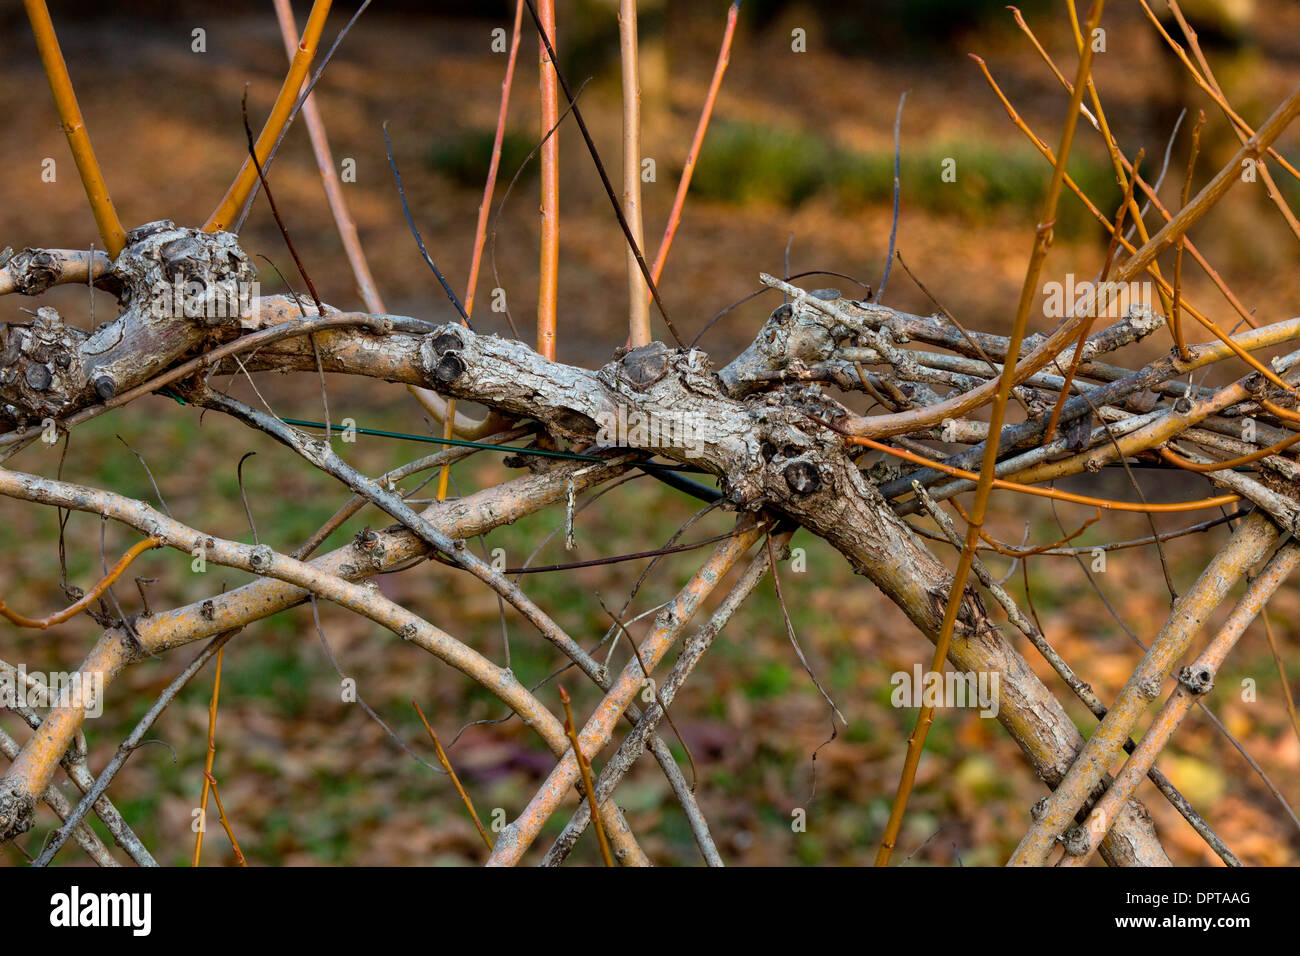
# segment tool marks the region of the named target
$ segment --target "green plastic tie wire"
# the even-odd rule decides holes
[[[496,451],[525,455],[594,462],[603,462],[609,460],[598,456],[544,449],[525,449],[512,446],[390,431],[356,426],[330,425],[331,431],[336,432],[352,431],[359,434],[395,439]],[[640,462],[637,467],[656,470],[703,473],[702,469],[693,466]],[[285,424],[298,427],[323,429],[327,426],[322,422],[287,418],[281,418]],[[186,401],[169,387],[165,386],[158,393],[174,399],[178,404],[187,405]]]
[[[521,448],[514,446],[413,434],[354,426],[335,425],[330,426],[333,432],[354,431],[358,434],[395,439],[496,451],[529,456],[535,456],[594,462],[606,462],[609,460],[599,456],[555,450],[532,448]],[[671,465],[648,462],[640,462],[637,467],[657,470],[699,472],[703,470],[692,466],[675,464]],[[325,423],[316,421],[282,418],[283,423],[297,427],[325,429]]]

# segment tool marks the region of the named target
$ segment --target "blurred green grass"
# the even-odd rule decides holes
[[[815,132],[788,127],[722,122],[709,132],[709,145],[695,171],[692,187],[697,196],[740,205],[764,202],[795,207],[815,196],[830,196],[848,212],[892,201],[894,185],[894,153],[852,151]],[[1027,147],[1007,148],[977,141],[926,144],[919,149],[904,148],[900,156],[900,202],[908,209],[953,215],[975,222],[995,209],[1006,209],[1033,216],[1042,202],[1051,169],[1037,152]],[[1112,208],[1121,197],[1115,185],[1113,172],[1106,158],[1079,149],[1068,164],[1071,177],[1101,210]],[[1069,190],[1063,194],[1057,230],[1062,236],[1077,237],[1102,228]]]

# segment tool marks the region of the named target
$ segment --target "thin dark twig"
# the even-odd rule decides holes
[[[133,455],[141,465],[150,481],[160,505],[163,511],[169,518],[172,517],[164,498],[154,477],[147,463],[141,454],[137,451],[119,434],[115,436]]]
[[[885,267],[880,286],[873,301],[879,303],[882,299],[891,271],[896,241],[900,207],[901,177],[900,165],[901,157],[901,120],[904,104],[908,91],[904,91],[900,96],[896,114],[894,129],[894,160],[893,205],[891,228]]]
[[[247,87],[246,85],[241,103],[242,118],[247,140],[248,150],[275,221],[298,270],[306,285],[319,315],[325,316],[324,306],[299,256],[275,202],[261,164],[256,154],[255,143],[248,117],[247,104]]]
[[[672,554],[697,549],[735,536],[737,532],[733,531],[686,544],[639,552],[575,562],[545,566],[507,568],[501,573],[509,575],[516,575],[568,570],[608,565],[629,561]]]
[[[80,598],[84,592],[77,589],[75,594],[69,586],[67,576],[66,543],[65,531],[67,523],[71,515],[71,510],[59,508],[55,513],[58,520],[58,555],[60,567],[60,588],[70,599],[74,601]],[[62,481],[64,467],[70,441],[71,431],[64,433],[63,445],[57,472],[57,480]]]
[[[134,580],[144,609],[142,615],[144,617],[150,617],[152,613],[149,604],[145,585],[149,585],[158,584],[159,578],[153,578],[135,577]]]
[[[127,616],[118,602],[111,585],[105,588],[104,595],[111,603],[119,622],[123,629],[137,647],[146,652],[152,659],[159,660],[158,655],[149,650],[141,640],[133,623]],[[108,577],[108,566],[106,548],[106,530],[108,519],[107,515],[101,517],[100,551],[102,572],[104,577]],[[103,606],[103,598],[100,605]]]
[[[253,543],[256,545],[260,544],[257,531],[244,486],[242,475],[242,467],[245,461],[257,453],[251,451],[244,454],[237,463],[237,478],[241,499],[253,536]]]
[[[395,178],[399,197],[405,217],[420,252],[426,263],[432,270],[445,291],[446,295],[459,314],[466,327],[474,331],[467,312],[444,276],[428,252],[414,219],[405,195],[402,179],[397,166],[385,121],[381,126],[385,142],[389,164]]]
[[[942,831],[942,825],[937,829],[918,845],[902,862],[899,866],[906,866],[908,862],[927,845]]]
[[[438,773],[445,773],[442,769],[427,762],[412,750],[364,700],[357,690],[356,701],[367,715],[407,754],[424,766]],[[331,664],[341,680],[347,680],[329,644],[319,618],[317,597],[314,593],[309,597],[314,621],[320,641]]]
[[[815,749],[812,756],[813,766],[812,792],[809,799],[814,799],[816,792],[816,762],[817,754],[822,748],[836,739],[839,733],[835,721],[836,716],[847,726],[848,722],[821,683],[812,669],[803,652],[793,626],[780,584],[775,551],[772,540],[772,534],[770,529],[765,540],[774,587],[783,618],[788,637],[804,669],[815,686],[831,708],[831,736]]]

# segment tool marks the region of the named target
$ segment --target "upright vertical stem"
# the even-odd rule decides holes
[[[537,351],[545,358],[554,360],[556,353],[556,330],[559,248],[559,167],[558,134],[547,137],[541,151],[541,240],[537,318]],[[539,38],[539,50],[542,135],[546,135],[559,121],[557,72],[548,54],[545,43]],[[554,0],[539,0],[537,5],[539,17],[553,50],[556,46]]]
[[[197,867],[200,862],[204,834],[206,829],[206,816],[209,794],[211,790],[213,777],[212,772],[215,758],[216,740],[215,735],[224,647],[218,649],[215,667],[213,689],[210,700],[208,720],[208,740],[197,832],[192,861],[192,866]]]
[[[487,221],[499,169],[515,67],[520,40],[523,0],[517,0],[512,37],[502,89],[497,126],[483,195],[478,212],[468,281],[464,301],[467,316],[472,316],[478,278],[486,236]],[[455,399],[448,399],[443,436],[448,440],[455,435]],[[437,500],[445,500],[449,488],[450,462],[441,467],[437,488]]]
[[[620,0],[619,21],[622,76],[624,171],[623,205],[624,213],[637,247],[643,246],[640,177],[640,119],[641,93],[639,78],[639,67],[636,0]],[[642,274],[634,252],[630,245],[627,252],[629,299],[629,341],[632,348],[651,342],[648,293],[648,286]]]

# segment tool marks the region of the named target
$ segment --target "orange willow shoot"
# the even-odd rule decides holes
[[[1262,399],[1259,404],[1266,410],[1278,418],[1291,422],[1300,422],[1300,413],[1279,406],[1267,399]]]
[[[1185,243],[1187,250],[1225,298],[1243,320],[1254,328],[1257,324],[1254,318],[1192,242],[1189,238]],[[1014,13],[1016,21],[1044,61],[1067,92],[1071,92],[1071,86],[1015,7],[1009,7]],[[1138,183],[1147,199],[1148,203],[1158,211],[1167,222],[1172,217],[1151,186],[1139,179]],[[1035,143],[1041,150],[1046,148],[1019,119],[985,69],[986,77],[1011,114],[1013,120]],[[1067,176],[1067,183],[1096,217],[1101,216]],[[1120,152],[1119,158],[1128,172],[1136,177],[1136,171]],[[1132,251],[1126,243],[1125,247]],[[1162,284],[1161,291],[1165,291]]]
[[[196,840],[191,866],[197,867],[200,861],[204,834],[206,827],[206,817],[209,793],[216,783],[212,773],[216,750],[215,730],[224,650],[224,646],[219,648],[216,659],[213,688],[208,713],[208,736],[207,753],[204,771],[204,779],[197,823]]]
[[[220,821],[231,843],[238,864],[242,867],[247,867],[247,862],[240,848],[221,800],[215,776],[210,773],[205,773],[205,782],[211,787],[212,795],[217,805]]]
[[[141,553],[161,545],[161,538],[150,537],[131,547],[123,556],[95,586],[76,602],[63,610],[38,619],[28,618],[11,610],[0,599],[0,615],[19,627],[45,629],[71,619],[99,598],[121,575],[126,569]]]
[[[1185,502],[1162,504],[1150,504],[1117,501],[1075,494],[1058,490],[1022,484],[994,477],[991,481],[992,487],[1067,502],[1114,511],[1142,513],[1177,513],[1214,508],[1240,500],[1240,496],[1231,494]],[[981,480],[980,474],[951,466],[865,437],[842,435],[847,441],[877,450],[916,464],[922,465],[955,477],[977,482]]]
[[[1117,142],[1111,132],[1094,80],[1090,74],[1085,84],[1095,113],[1095,125],[1101,135],[1112,163],[1117,182],[1127,196],[1136,229],[1141,242],[1146,243],[1150,237],[1141,213],[1128,187],[1124,160],[1120,153]],[[1085,39],[1080,29],[1077,11],[1072,1],[1066,7],[1077,51],[1081,53],[1085,44]],[[1163,285],[1157,286],[1164,314],[1169,315],[1171,305],[1169,295]],[[1157,280],[1161,279],[1158,260],[1152,262],[1152,274]],[[1129,167],[1129,171],[1136,177],[1136,168]]]
[[[681,219],[688,190],[724,75],[729,65],[730,53],[738,17],[739,3],[733,2],[730,6],[723,38],[714,71],[691,146],[688,152],[663,238],[652,268],[652,279],[658,284],[670,249]]]
[[[1226,107],[1227,102],[1208,62],[1201,49],[1197,35],[1182,13],[1176,0],[1169,0],[1170,8],[1175,17],[1204,73],[1204,79],[1217,95],[1215,101]],[[1300,223],[1281,193],[1268,168],[1261,158],[1256,165],[1269,197],[1281,214],[1295,236],[1300,240]],[[1300,177],[1300,173],[1275,150],[1269,150],[1293,176]],[[1235,125],[1234,131],[1239,141],[1244,142],[1248,134]]]
[[[539,36],[539,50],[542,135],[547,136],[541,151],[541,230],[537,319],[537,352],[547,359],[555,360],[559,256],[559,178],[558,135],[546,135],[559,123],[558,92],[558,76],[547,52],[546,44]],[[537,5],[539,18],[552,48],[556,48],[555,13],[554,0],[539,0]]]
[[[1181,307],[1208,331],[1235,352],[1240,358],[1275,384],[1289,391],[1294,391],[1293,387],[1288,385],[1274,372],[1238,345],[1212,321],[1184,301]],[[1055,166],[1056,159],[1052,152],[1023,121],[991,75],[984,60],[970,53],[1015,125],[1031,140],[1048,162]],[[1110,231],[1112,224],[1067,174],[1064,181],[1099,222]],[[1170,292],[1170,285],[1157,272],[1154,256],[1141,267],[1152,276],[1162,293]],[[1208,272],[1231,301],[1235,301],[1216,273],[1206,267]],[[1138,250],[1122,237],[1120,243],[1125,250],[1135,255]],[[1282,108],[1289,112],[1296,97],[1294,93]],[[1201,191],[1202,207],[1197,211],[1198,215],[1205,210],[1206,189]],[[1201,260],[1189,240],[1186,246],[1200,264]],[[1143,189],[1156,205],[1154,193],[1143,183]],[[1130,271],[1126,262],[1124,268],[1126,272]],[[1168,213],[1161,207],[1162,215]],[[1248,319],[1251,325],[1255,324],[1253,320]],[[1166,224],[1175,220],[1171,217]]]
[[[610,850],[601,815],[597,810],[597,800],[589,761],[582,750],[572,712],[570,698],[562,685],[559,690],[565,713],[565,730],[574,751],[589,804],[592,809],[591,820],[595,828],[601,856],[606,867],[615,866]]]
[[[514,72],[520,40],[523,0],[517,0],[511,45],[508,56],[506,72],[503,82],[497,125],[484,192],[478,211],[470,269],[464,301],[466,316],[472,316],[477,283],[485,244],[488,216],[499,169]],[[449,439],[454,438],[456,404],[454,399],[448,399],[442,438]],[[449,462],[440,471],[437,488],[437,500],[445,500],[448,491],[450,468]]]
[[[999,436],[1014,382],[1017,363],[1030,309],[1051,238],[1051,233],[1084,91],[1092,62],[1093,46],[1088,44],[1081,49],[1077,80],[1062,133],[1057,163],[1054,168],[1008,343],[1007,356],[990,411],[989,434],[964,543],[952,583],[939,633],[936,638],[931,670],[937,672],[943,669],[960,607],[964,599],[965,586],[979,542],[979,534],[995,479]],[[928,731],[933,721],[934,706],[922,706],[908,741],[908,749],[895,798],[875,862],[875,866],[887,866],[898,836]],[[1098,26],[1105,0],[1095,0],[1089,19],[1089,35]]]
[[[1181,329],[1180,314],[1182,265],[1186,236],[1180,236],[1176,244],[1175,253],[1172,307],[1170,314],[1170,324],[1180,358],[1185,362],[1191,358]],[[1185,206],[1188,201],[1196,163],[1200,147],[1200,134],[1205,121],[1204,111],[1200,111],[1193,132],[1189,161],[1181,193],[1181,205]]]
[[[1216,84],[1209,82],[1208,70],[1204,78],[1187,57],[1185,49],[1172,38],[1151,10],[1145,0],[1139,0],[1146,15],[1186,68],[1194,81],[1221,109],[1228,118],[1233,126],[1247,136],[1253,136],[1255,131],[1246,122],[1229,104]],[[1270,146],[1266,152],[1294,177],[1300,178],[1300,172],[1281,155],[1274,147]],[[1195,32],[1191,32],[1175,0],[1169,4],[1172,11],[1193,42],[1199,58],[1199,44],[1194,42],[1196,38]]]
[[[1037,546],[1030,548],[1008,546],[1000,543],[981,528],[979,537],[996,552],[1003,555],[1018,558],[1035,556],[1058,548],[1081,536],[1086,530],[1101,519],[1101,510],[1099,507],[1095,516],[1086,520],[1079,528],[1050,544]],[[951,503],[962,519],[969,522],[969,515],[954,498]]]
[[[265,166],[271,149],[288,121],[312,62],[331,6],[331,0],[315,0],[288,72],[265,124],[256,142],[254,151],[259,164]],[[250,157],[246,157],[240,170],[220,204],[209,217],[203,228],[207,233],[226,229],[250,194],[257,180],[257,170]]]
[[[494,845],[474,807],[471,799],[454,770],[434,730],[417,702],[412,698],[412,703],[425,728],[433,743],[438,760],[448,775],[466,807],[478,832],[490,853]]]
[[[110,258],[115,258],[126,245],[126,234],[114,207],[91,144],[45,0],[23,0],[45,72],[52,91],[61,125],[67,139],[100,235]]]
[[[1278,453],[1300,441],[1300,433],[1296,433],[1280,442],[1252,453],[1232,459],[1205,463],[1193,462],[1179,455],[1167,446],[1159,448],[1160,455],[1166,460],[1186,470],[1202,473],[1231,469],[1251,463]]]
[[[520,41],[523,4],[523,0],[517,0],[511,46],[509,51],[505,76],[503,80],[497,125],[484,193],[478,210],[473,249],[464,303],[467,314],[472,314],[485,240],[492,196],[494,192],[501,156],[514,73]]]

